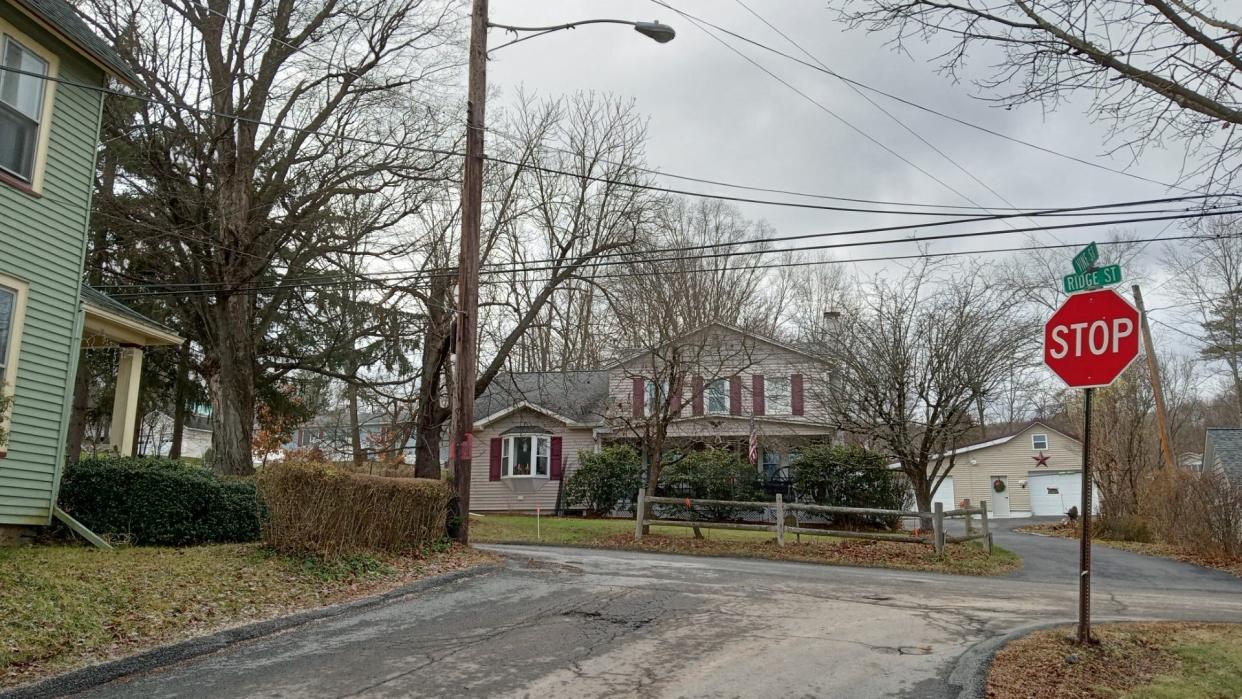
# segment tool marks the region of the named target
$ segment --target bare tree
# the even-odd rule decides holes
[[[933,494],[954,467],[953,449],[974,423],[972,413],[979,400],[989,400],[1004,388],[1015,359],[1026,361],[1038,348],[1022,295],[1004,285],[986,281],[987,276],[969,268],[953,274],[926,261],[895,282],[873,281],[843,314],[833,339],[825,347],[835,376],[823,397],[839,427],[892,454],[911,483],[920,511],[930,512]]]
[[[445,122],[433,108],[411,108],[410,97],[418,91],[437,91],[457,61],[449,50],[458,30],[450,3],[420,0],[211,2],[91,0],[89,11],[101,31],[135,69],[153,100],[134,105],[120,138],[107,145],[122,153],[115,194],[97,199],[98,212],[115,224],[121,244],[118,259],[131,249],[160,264],[118,265],[117,275],[150,284],[204,286],[211,293],[186,293],[173,297],[184,328],[205,348],[202,369],[211,389],[215,466],[224,473],[252,472],[250,446],[257,392],[270,378],[261,361],[269,346],[282,340],[290,299],[314,293],[298,281],[322,272],[325,252],[364,249],[369,256],[390,256],[395,249],[380,236],[419,208],[426,181],[441,179],[452,160],[444,149]]]
[[[1209,187],[1219,181],[1224,188],[1236,175],[1238,147],[1231,138],[1242,117],[1237,71],[1242,68],[1242,55],[1238,51],[1242,27],[1230,13],[1209,0],[1111,0],[1103,3],[1078,0],[837,0],[846,21],[871,31],[896,31],[894,42],[900,48],[911,38],[948,37],[950,44],[939,56],[944,70],[956,78],[969,58],[978,56],[981,44],[999,47],[1001,54],[990,77],[975,82],[1006,107],[1034,102],[1053,110],[1077,90],[1092,93],[1096,116],[1111,122],[1120,147],[1138,154],[1145,146],[1173,138],[1184,140],[1191,150],[1205,149],[1210,157],[1200,159],[1184,177],[1207,174]]]

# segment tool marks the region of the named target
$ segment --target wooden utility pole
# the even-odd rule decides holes
[[[451,450],[456,498],[454,513],[457,519],[456,539],[462,543],[469,542],[469,519],[472,437],[477,366],[477,331],[480,235],[483,179],[488,0],[473,0],[469,55],[467,115],[461,212],[462,226],[459,265],[459,289],[457,311],[456,362],[453,391],[451,430]]]
[[[1143,300],[1138,284],[1131,286],[1140,318],[1140,325],[1143,338],[1145,354],[1151,380],[1156,412],[1161,449],[1165,464],[1169,468],[1174,468],[1176,464],[1167,423],[1166,413],[1158,366],[1158,360],[1156,356]]]

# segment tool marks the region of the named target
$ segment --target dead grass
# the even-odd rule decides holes
[[[1022,564],[1018,555],[996,546],[990,558],[979,545],[971,544],[951,544],[942,556],[926,545],[806,536],[799,543],[794,535],[787,536],[785,547],[778,547],[771,532],[704,529],[704,539],[694,539],[692,529],[654,526],[652,533],[639,542],[633,540],[633,520],[544,517],[537,537],[533,517],[518,515],[489,515],[471,523],[472,541],[501,543],[534,543],[711,556],[760,558],[825,564],[888,568],[972,575],[998,575],[1017,569]]]
[[[1242,625],[1165,622],[1098,625],[1093,629],[1099,644],[1086,648],[1076,645],[1073,626],[1036,632],[1005,647],[996,655],[989,675],[986,696],[990,699],[1113,699],[1125,696],[1134,699],[1200,699],[1242,696]]]
[[[0,549],[0,687],[19,684],[77,667],[232,626],[276,617],[286,613],[345,601],[491,560],[487,553],[455,546],[442,546],[418,555],[377,557],[356,556],[329,563],[316,559],[281,556],[254,544],[169,548],[135,547],[106,552],[72,545]]]
[[[1168,544],[1122,541],[1098,538],[1093,538],[1093,544],[1153,556],[1165,558],[1223,571],[1242,578],[1242,559],[1234,558],[1222,558],[1193,553]],[[1071,524],[1056,522],[1044,522],[1015,528],[1015,531],[1033,534],[1041,534],[1056,537],[1078,539],[1078,528]]]

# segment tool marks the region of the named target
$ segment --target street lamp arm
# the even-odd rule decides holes
[[[612,24],[619,24],[631,26],[640,33],[660,43],[665,43],[675,38],[675,32],[672,27],[656,22],[640,22],[616,19],[589,19],[557,25],[536,27],[522,27],[488,22],[488,27],[501,29],[515,33],[530,32],[527,36],[523,36],[496,47],[488,50],[489,55],[492,52],[520,42],[560,30],[573,29],[581,25],[605,23]]]

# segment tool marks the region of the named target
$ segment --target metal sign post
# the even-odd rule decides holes
[[[1080,517],[1082,521],[1080,544],[1079,605],[1078,642],[1083,645],[1091,643],[1090,626],[1091,565],[1092,487],[1090,456],[1091,421],[1093,388],[1084,388],[1084,422],[1082,452],[1082,488]]]

